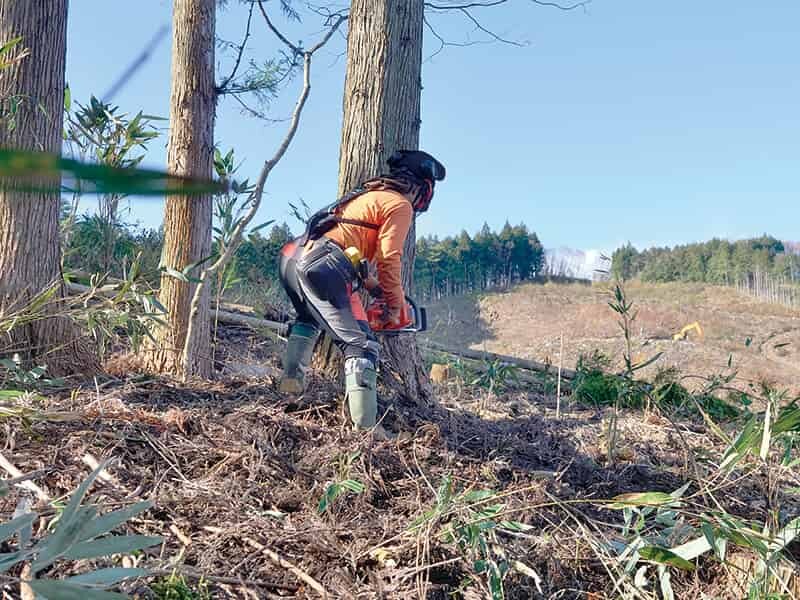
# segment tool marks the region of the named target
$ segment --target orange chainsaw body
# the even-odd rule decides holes
[[[369,325],[372,330],[378,332],[407,329],[415,324],[411,315],[412,311],[408,303],[404,303],[400,313],[399,322],[395,323],[391,323],[387,322],[388,309],[384,300],[380,298],[374,300],[367,309],[367,316]]]

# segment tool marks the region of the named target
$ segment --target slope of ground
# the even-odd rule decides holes
[[[720,457],[724,447],[697,422],[672,423],[661,416],[632,411],[621,414],[615,463],[609,465],[606,435],[608,412],[575,405],[556,420],[553,399],[526,390],[497,396],[451,383],[438,389],[437,405],[423,408],[399,399],[381,401],[385,427],[400,434],[395,440],[374,442],[345,428],[340,390],[320,379],[299,399],[278,395],[272,375],[239,377],[212,384],[187,385],[160,378],[119,379],[98,387],[94,382],[72,395],[26,399],[31,409],[61,412],[62,417],[4,421],[1,449],[22,472],[45,471],[36,481],[54,498],[64,498],[88,473],[84,457],[114,458],[110,481],[95,484],[90,500],[108,508],[150,498],[156,508],[127,525],[130,532],[165,536],[164,544],[135,559],[165,574],[175,569],[196,582],[202,575],[216,598],[318,598],[319,590],[297,576],[300,571],[315,581],[331,599],[487,598],[486,578],[476,572],[476,548],[447,541],[457,523],[471,523],[487,505],[464,493],[492,489],[491,504],[502,507],[495,521],[512,519],[525,525],[523,531],[484,533],[495,556],[523,563],[529,570],[507,575],[506,598],[605,598],[613,595],[614,544],[624,544],[619,512],[603,508],[602,499],[643,490],[671,492],[688,480],[696,511],[705,510],[694,456]],[[241,373],[275,372],[281,351],[272,341],[228,331],[219,366]],[[770,514],[763,477],[757,473],[744,480],[737,477],[715,483],[715,493],[730,514],[764,521]],[[673,574],[677,597],[741,598],[744,593],[722,569],[710,563],[693,575]],[[363,493],[343,493],[321,514],[319,504],[334,483],[347,479],[364,484]],[[18,502],[20,491],[0,499],[0,521],[8,519]],[[786,514],[800,514],[799,498],[783,493],[776,497]],[[146,580],[127,584],[127,591],[151,598]],[[61,567],[48,575],[58,577],[71,573]],[[450,481],[453,499],[441,500]],[[115,368],[130,375],[122,361]],[[800,482],[788,473],[791,486]]]
[[[738,375],[737,382],[744,386],[766,379],[796,395],[800,394],[800,313],[783,307],[764,303],[742,295],[732,289],[700,284],[629,284],[627,290],[638,316],[634,324],[635,358],[641,360],[663,351],[663,357],[644,373],[652,375],[658,368],[675,367],[683,374],[707,376],[728,371],[729,357]],[[530,284],[480,297],[449,298],[429,307],[430,338],[452,347],[468,347],[557,364],[559,359],[560,335],[564,335],[564,367],[573,368],[579,356],[598,350],[619,362],[624,344],[615,314],[608,306],[610,284],[583,285],[579,284]],[[706,337],[700,339],[692,331],[685,341],[672,341],[672,334],[695,320],[701,324]]]

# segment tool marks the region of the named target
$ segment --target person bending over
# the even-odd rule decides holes
[[[304,391],[305,377],[319,331],[324,330],[344,353],[345,361],[346,395],[352,421],[357,428],[367,429],[375,426],[377,414],[376,378],[380,347],[368,324],[365,311],[356,290],[361,284],[374,296],[381,295],[385,301],[384,328],[403,327],[405,292],[402,285],[401,268],[405,241],[415,215],[424,212],[429,208],[436,182],[445,179],[445,168],[437,159],[422,151],[399,150],[387,160],[389,172],[366,181],[332,205],[312,216],[303,235],[287,243],[281,250],[279,261],[279,275],[296,313],[296,320],[291,324],[280,387],[281,392],[298,394]],[[361,282],[357,270],[344,250],[354,248],[377,269],[377,279],[370,277]]]

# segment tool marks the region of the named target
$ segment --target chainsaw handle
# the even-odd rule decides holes
[[[405,298],[407,304],[410,308],[412,313],[412,320],[417,326],[417,332],[423,332],[427,330],[427,312],[425,307],[420,307],[411,297],[407,296]]]

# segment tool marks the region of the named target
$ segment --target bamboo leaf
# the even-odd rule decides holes
[[[60,556],[67,551],[72,544],[78,539],[81,532],[88,522],[95,516],[96,512],[92,509],[81,509],[80,504],[91,486],[100,473],[107,465],[109,461],[103,461],[87,478],[73,494],[68,504],[60,516],[55,533],[50,537],[40,541],[36,548],[39,553],[37,559],[32,565],[32,570],[34,574],[51,564]]]
[[[171,267],[166,266],[162,269],[167,275],[183,282],[189,283],[189,278],[183,273]]]
[[[366,488],[365,488],[364,484],[356,480],[348,479],[347,480],[341,481],[340,484],[342,487],[354,493],[359,494],[364,492]]]
[[[114,511],[98,517],[89,522],[80,533],[79,541],[87,541],[110,532],[130,519],[147,510],[152,507],[152,501],[142,501],[129,507]]]
[[[523,575],[532,579],[540,595],[544,593],[541,586],[542,580],[539,574],[535,570],[519,560],[512,562],[512,566],[514,570]]]
[[[176,176],[162,171],[152,169],[115,167],[94,163],[86,163],[72,159],[63,158],[56,154],[7,149],[0,149],[0,188],[10,188],[25,191],[45,191],[58,192],[63,186],[72,190],[80,188],[81,193],[142,195],[189,195],[223,193],[228,185],[221,182]]]
[[[37,516],[31,512],[18,517],[4,524],[0,525],[0,543],[12,537],[16,533],[31,525]]]
[[[75,560],[103,557],[115,554],[126,554],[154,546],[162,543],[162,538],[157,536],[129,535],[122,536],[109,536],[95,540],[78,543],[71,547],[63,556],[68,559]]]
[[[675,600],[674,592],[671,583],[671,577],[667,568],[663,565],[659,565],[658,572],[659,582],[663,600]]]
[[[147,576],[150,572],[146,569],[136,568],[124,568],[115,567],[111,568],[100,569],[89,573],[71,577],[67,580],[72,583],[87,585],[98,585],[108,587],[116,584],[127,579]]]
[[[683,570],[690,571],[696,570],[694,564],[683,558],[670,550],[656,546],[646,546],[639,549],[640,557],[645,560],[659,564],[675,567]]]
[[[643,369],[659,360],[663,356],[664,352],[659,352],[643,362],[634,364],[631,368],[632,371],[635,371]]]
[[[472,504],[485,500],[492,497],[496,495],[495,491],[489,490],[475,490],[467,493],[463,495],[464,502]]]
[[[514,532],[525,532],[534,529],[534,527],[520,522],[512,521],[502,521],[498,524],[498,528]]]
[[[631,493],[619,495],[612,499],[612,503],[607,506],[615,510],[620,510],[634,506],[659,506],[676,501],[670,494],[659,492],[642,492],[640,493]]]
[[[21,42],[23,38],[21,35],[17,37],[13,38],[7,42],[0,46],[0,56],[4,55],[10,50]]]
[[[734,466],[745,454],[753,449],[758,442],[759,433],[755,414],[747,422],[743,430],[726,452],[720,465],[721,470]]]
[[[48,579],[36,579],[27,583],[30,587],[38,596],[47,600],[127,600],[127,596],[118,593],[98,590],[65,581]]]

